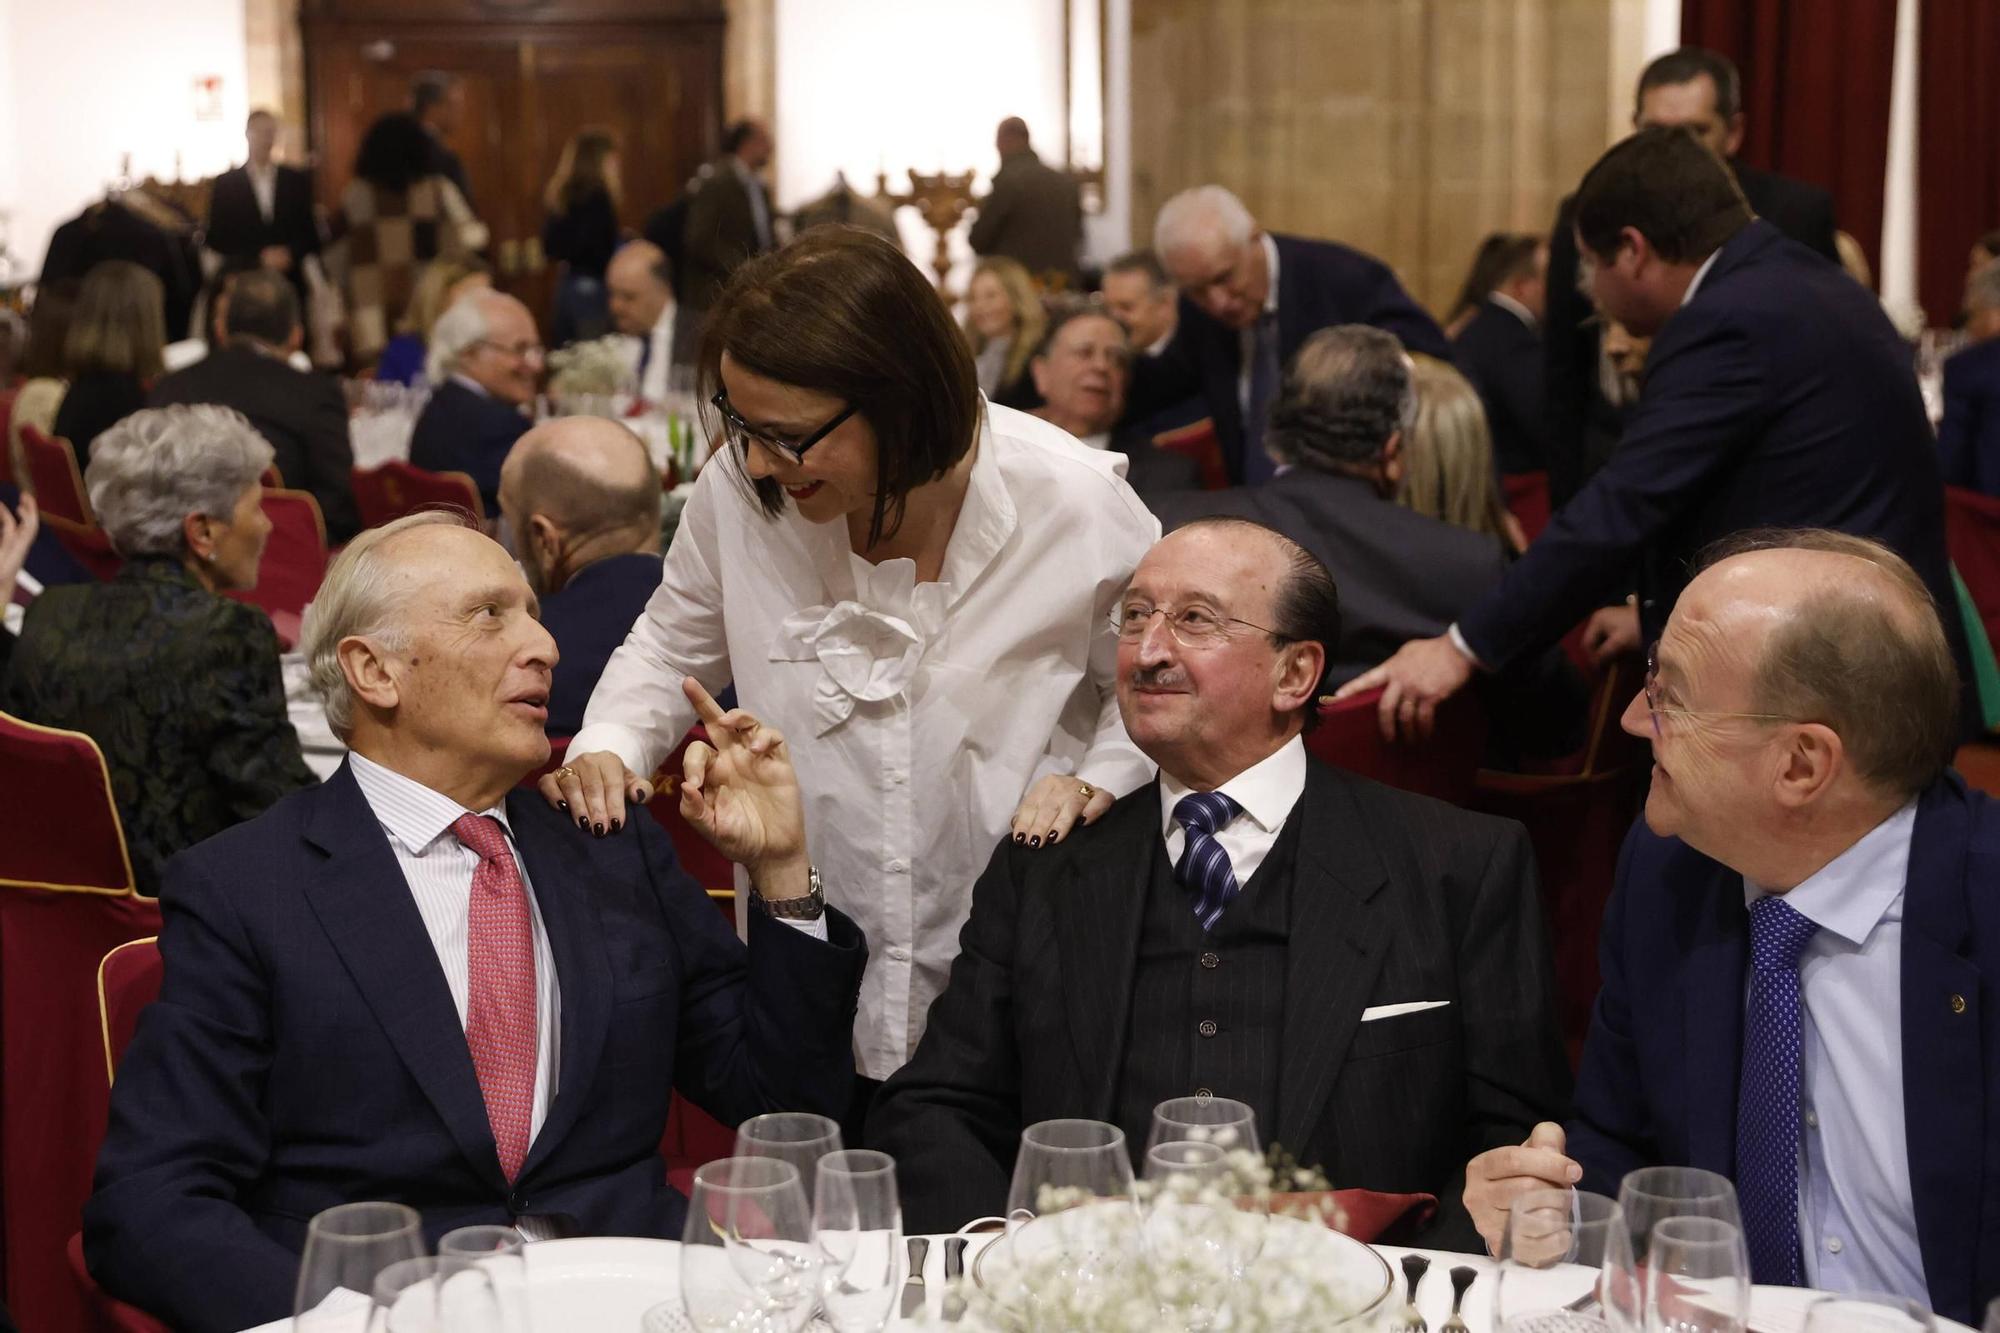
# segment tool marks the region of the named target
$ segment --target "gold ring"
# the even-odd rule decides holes
[[[552,775],[560,784],[563,779],[576,777],[576,773],[572,766],[564,765],[556,770]]]
[[[1096,791],[1094,787],[1087,782],[1079,782],[1079,789],[1080,795],[1087,801],[1093,797]]]

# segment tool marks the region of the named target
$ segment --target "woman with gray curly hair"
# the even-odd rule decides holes
[[[275,632],[264,612],[221,595],[254,586],[269,527],[261,508],[261,477],[273,450],[238,412],[204,404],[138,411],[101,434],[93,447],[85,481],[99,520],[125,564],[110,583],[49,587],[30,607],[0,687],[0,708],[32,722],[84,732],[96,741],[107,762],[139,892],[155,894],[165,861],[176,852],[259,813],[287,792],[314,783],[286,713]]]

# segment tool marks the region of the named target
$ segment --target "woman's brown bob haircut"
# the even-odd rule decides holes
[[[892,243],[872,233],[847,226],[812,228],[782,250],[748,261],[735,272],[709,318],[700,359],[701,398],[706,401],[719,387],[722,354],[746,369],[784,385],[825,393],[853,406],[872,428],[878,444],[875,504],[867,541],[871,547],[898,529],[909,492],[944,475],[972,449],[981,419],[974,359],[937,291]],[[755,491],[768,517],[782,513],[785,496],[775,480],[755,481]]]

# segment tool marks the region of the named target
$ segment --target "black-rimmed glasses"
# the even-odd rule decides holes
[[[851,404],[810,434],[796,442],[780,438],[751,426],[730,404],[725,392],[718,390],[709,401],[720,415],[729,441],[746,450],[751,442],[760,444],[770,451],[796,464],[802,463],[805,454],[855,414],[858,406]]]

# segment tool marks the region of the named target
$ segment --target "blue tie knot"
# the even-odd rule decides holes
[[[1796,971],[1801,954],[1818,930],[1817,925],[1776,895],[1767,895],[1750,905],[1751,957],[1753,967],[1762,971],[1787,972]]]
[[[1191,835],[1210,835],[1233,819],[1242,810],[1238,803],[1223,793],[1213,791],[1191,793],[1176,803],[1173,818]]]

